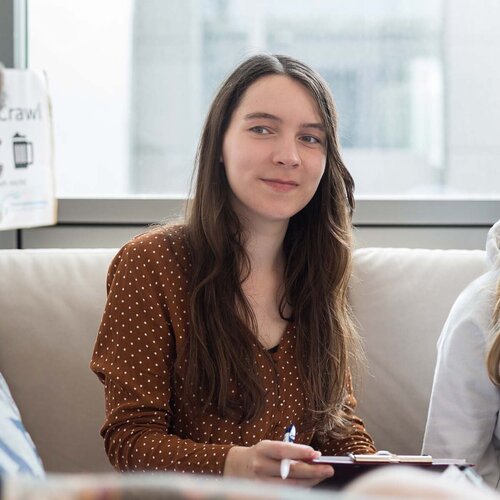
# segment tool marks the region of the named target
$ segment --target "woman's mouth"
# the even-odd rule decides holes
[[[271,178],[273,179],[267,179],[265,178],[260,180],[264,181],[263,182],[274,190],[280,192],[288,192],[293,190],[298,187],[298,183],[294,181],[289,180],[277,179]]]

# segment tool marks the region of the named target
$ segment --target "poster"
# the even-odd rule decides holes
[[[52,225],[56,223],[57,213],[57,201],[55,195],[53,160],[53,133],[51,109],[47,83],[44,73],[30,70],[10,69],[2,69],[4,78],[3,105],[0,109],[0,230]]]

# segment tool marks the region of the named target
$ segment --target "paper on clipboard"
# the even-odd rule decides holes
[[[448,466],[449,465],[468,465],[465,459],[434,459],[429,455],[401,455],[389,453],[381,454],[351,454],[344,456],[322,456],[312,461],[311,463],[336,465],[337,464],[389,464],[428,465]]]

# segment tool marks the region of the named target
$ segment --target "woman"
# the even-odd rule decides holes
[[[198,153],[196,191],[186,225],[155,230],[135,238],[121,249],[109,268],[108,299],[91,366],[105,385],[107,418],[102,433],[110,460],[119,470],[168,470],[278,479],[281,459],[293,460],[288,481],[305,485],[314,484],[333,474],[331,467],[307,463],[322,452],[328,454],[365,453],[374,452],[373,442],[352,410],[355,404],[350,385],[350,357],[359,351],[347,301],[347,289],[351,266],[351,214],[353,207],[353,182],[340,157],[334,104],[327,86],[315,72],[299,61],[283,56],[257,55],[244,62],[225,80],[212,104],[203,130]],[[281,442],[287,427],[293,423],[297,429],[296,444]]]
[[[500,476],[500,427],[498,421],[498,414],[500,407],[500,320],[500,220],[489,231],[486,246],[487,255],[491,267],[490,271],[474,281],[459,296],[450,313],[438,343],[438,357],[424,442],[424,452],[438,457],[464,458],[476,465],[477,472],[494,488],[498,487]]]

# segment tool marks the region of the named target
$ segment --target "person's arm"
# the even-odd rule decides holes
[[[423,452],[436,457],[464,458],[478,466],[478,471],[482,474],[489,473],[482,467],[488,467],[486,455],[492,442],[500,405],[498,390],[488,378],[485,359],[488,344],[487,333],[474,317],[453,318],[460,308],[456,308],[447,321],[438,345],[438,356],[424,441]],[[494,467],[499,468],[494,457],[490,462],[495,462]],[[499,477],[497,469],[495,476]]]
[[[340,437],[331,437],[327,439],[321,439],[317,436],[313,437],[312,445],[321,451],[323,455],[330,455],[335,456],[346,455],[350,453],[359,454],[371,454],[377,452],[373,440],[366,430],[363,421],[354,413],[357,403],[353,391],[350,374],[347,379],[347,395],[344,404],[344,408],[347,420],[347,428],[344,436]]]
[[[311,486],[331,475],[331,467],[309,464],[305,462],[319,455],[309,446],[265,440],[249,447],[226,444],[205,444],[182,438],[169,432],[174,410],[170,405],[172,394],[172,379],[176,354],[172,320],[176,315],[175,307],[168,301],[169,286],[159,275],[165,271],[154,264],[159,258],[144,251],[144,246],[132,242],[122,249],[111,264],[108,279],[108,299],[97,339],[91,367],[105,385],[106,421],[102,431],[109,460],[119,471],[172,471],[221,474],[232,476],[279,480],[281,457],[298,461],[290,467],[289,483]],[[175,260],[172,256],[163,257],[162,261]],[[179,272],[169,273],[175,281]]]
[[[144,250],[147,243],[140,244],[133,241],[122,249],[111,264],[108,276],[108,299],[97,339],[91,367],[105,385],[106,419],[102,432],[108,457],[115,468],[122,471],[165,470],[201,473],[222,473],[229,444],[204,444],[181,438],[169,433],[173,410],[170,405],[175,354],[175,340],[172,330],[168,300],[166,295],[163,264],[157,265],[150,252]]]

